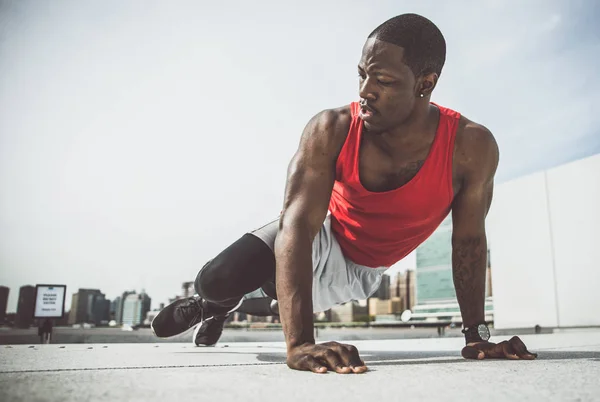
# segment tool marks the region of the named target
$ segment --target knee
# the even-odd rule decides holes
[[[195,282],[195,289],[198,295],[199,295],[204,299],[211,302],[217,303],[221,302],[224,294],[223,289],[226,284],[226,276],[223,268],[223,263],[217,259],[212,259],[204,265],[197,275]]]

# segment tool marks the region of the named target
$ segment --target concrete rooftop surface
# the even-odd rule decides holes
[[[221,343],[214,347],[195,347],[190,343],[130,344],[6,345],[0,347],[0,401],[177,401],[181,400],[210,401],[402,401],[406,400],[483,401],[547,401],[600,401],[600,329],[563,331],[550,334],[521,336],[531,351],[540,353],[537,361],[507,361],[503,360],[469,361],[462,359],[459,352],[463,344],[462,338],[447,338],[359,341],[351,342],[357,346],[369,368],[368,372],[360,375],[318,374],[289,370],[285,364],[285,345],[281,342],[241,343]],[[495,342],[508,338],[494,337]]]

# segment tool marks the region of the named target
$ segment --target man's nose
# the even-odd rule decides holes
[[[371,78],[367,77],[368,78],[363,79],[359,87],[359,94],[360,98],[370,100],[372,101],[377,99],[376,93],[373,88],[373,81]]]

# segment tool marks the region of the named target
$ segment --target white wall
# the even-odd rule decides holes
[[[556,276],[559,326],[600,325],[600,155],[592,157],[548,171],[547,175],[551,224],[554,243],[554,257],[556,268]]]
[[[493,204],[487,219],[487,229],[489,241],[494,305],[494,324],[496,328],[532,327],[538,324],[544,326],[556,326],[557,322],[551,250],[551,241],[545,192],[544,173],[539,173],[497,186],[495,190]]]
[[[495,328],[511,328],[541,326],[575,326],[600,325],[600,212],[600,154],[497,186],[487,223],[491,254],[495,320]]]

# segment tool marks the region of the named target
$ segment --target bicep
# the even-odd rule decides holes
[[[471,150],[472,156],[464,166],[464,174],[461,188],[454,200],[452,205],[453,237],[470,237],[480,235],[485,235],[485,219],[492,202],[494,183],[494,177],[498,163],[498,148],[493,136],[486,130],[474,138],[475,147]]]
[[[335,177],[334,170],[321,161],[316,161],[300,152],[292,159],[288,171],[281,225],[287,225],[308,224],[310,232],[314,235],[324,220],[326,215]]]

